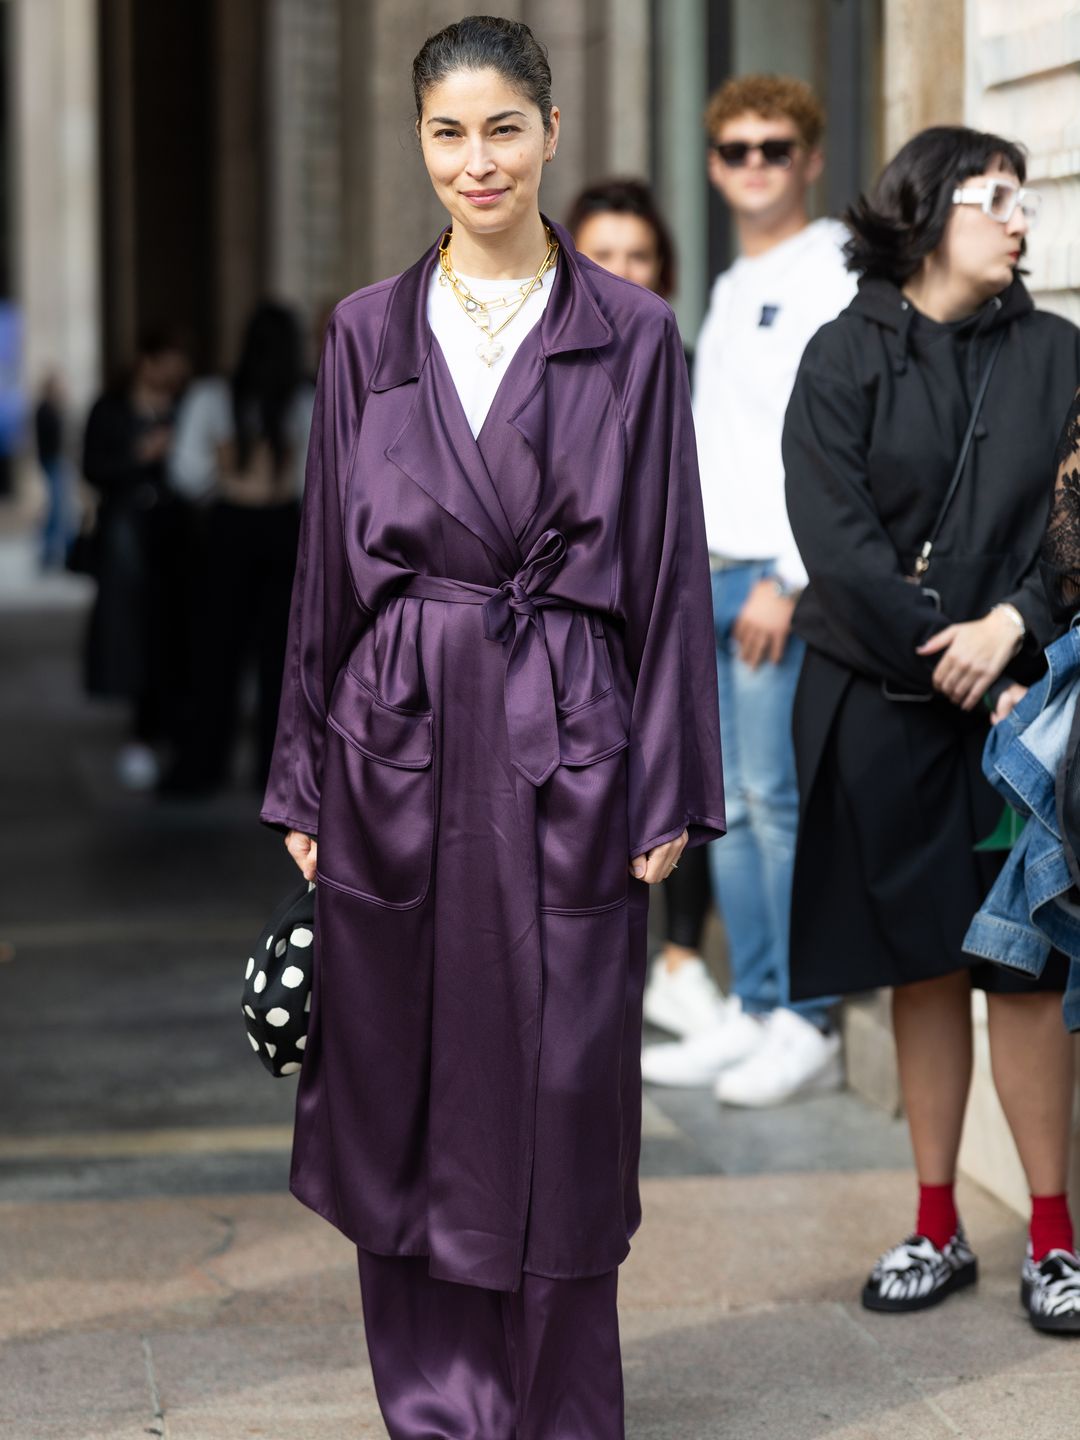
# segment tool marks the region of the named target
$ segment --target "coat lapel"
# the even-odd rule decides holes
[[[386,452],[387,458],[402,470],[415,484],[484,543],[505,573],[512,574],[516,567],[517,550],[510,527],[493,494],[491,482],[453,389],[453,382],[435,344],[427,318],[428,285],[437,250],[437,243],[395,282],[386,312],[372,387],[376,393],[413,383],[416,393],[403,427]]]
[[[508,575],[516,571],[519,555],[513,534],[453,388],[453,382],[438,347],[433,345],[416,385],[416,398],[402,431],[386,452],[388,458],[446,511],[461,522],[484,543]]]
[[[515,460],[526,468],[519,488],[522,502],[514,514],[515,534],[522,537],[540,502],[544,471],[547,466],[550,391],[544,380],[549,359],[564,353],[602,348],[613,338],[613,331],[599,308],[568,231],[548,220],[560,244],[559,264],[552,292],[539,325],[540,340],[538,357],[527,378],[522,377],[518,402],[504,412],[507,422],[525,443],[514,448]]]
[[[514,506],[514,525],[507,516],[453,388],[453,381],[433,337],[427,318],[428,285],[439,241],[395,281],[387,309],[371,388],[377,392],[416,382],[416,396],[405,424],[386,452],[388,458],[438,504],[477,536],[511,575],[522,558],[516,539],[539,503],[546,449],[547,423],[543,378],[548,357],[569,351],[598,348],[612,340],[613,332],[600,310],[567,231],[548,220],[560,243],[559,264],[552,293],[539,324],[539,357],[519,404],[505,411],[497,395],[495,405],[525,441],[525,461],[530,470],[520,487],[525,506]]]

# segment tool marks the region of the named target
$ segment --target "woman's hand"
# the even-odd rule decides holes
[[[300,869],[305,879],[310,882],[315,880],[317,860],[317,842],[305,833],[291,830],[285,836],[285,845],[290,855]]]
[[[667,878],[677,863],[688,841],[688,832],[685,828],[680,836],[643,854],[632,858],[629,868],[634,876],[648,884],[654,884]]]
[[[1001,692],[991,716],[991,724],[996,725],[1006,718],[1028,692],[1028,687],[1013,683]]]
[[[1022,638],[1014,621],[1001,611],[992,611],[980,620],[950,625],[917,649],[918,654],[926,656],[942,654],[932,676],[933,687],[966,712],[973,709],[1020,648]]]

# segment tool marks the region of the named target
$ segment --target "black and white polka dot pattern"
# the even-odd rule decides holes
[[[281,905],[260,936],[246,964],[242,1002],[249,1043],[269,1071],[277,1077],[299,1072],[306,1044],[308,1017],[310,1011],[314,928],[314,885],[306,882]]]

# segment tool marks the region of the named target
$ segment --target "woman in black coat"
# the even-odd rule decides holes
[[[858,297],[806,349],[787,415],[783,444],[790,518],[811,581],[796,612],[795,628],[808,645],[794,716],[801,808],[792,922],[792,994],[799,998],[893,986],[893,1016],[902,1086],[921,1191],[916,1233],[878,1261],[863,1291],[864,1305],[889,1311],[921,1309],[975,1279],[976,1263],[956,1214],[953,1184],[972,1065],[971,988],[987,991],[994,1078],[1035,1199],[1024,1287],[1032,1320],[1041,1328],[1080,1329],[1080,1275],[1065,1198],[1073,1080],[1070,1048],[1059,1015],[1065,967],[1051,963],[1038,985],[964,957],[960,943],[1001,859],[975,847],[994,832],[1002,807],[980,772],[990,702],[1010,680],[1026,682],[1039,673],[1041,651],[1055,633],[1036,567],[1054,476],[1055,441],[1080,373],[1080,332],[1064,319],[1036,311],[1017,271],[1038,199],[1026,190],[1023,152],[999,137],[943,126],[919,134],[889,163],[873,194],[850,212],[849,264],[861,275]],[[940,516],[980,389],[985,389],[959,480],[920,585],[910,579]],[[1054,1256],[1073,1257],[1062,1299]]]

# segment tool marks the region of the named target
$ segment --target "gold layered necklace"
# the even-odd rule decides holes
[[[556,263],[559,245],[549,227],[545,226],[548,244],[545,256],[533,278],[504,295],[482,300],[473,294],[465,282],[455,271],[450,260],[450,246],[452,231],[447,231],[439,245],[440,285],[448,285],[465,314],[482,332],[483,338],[476,348],[476,354],[490,369],[504,353],[504,348],[496,338],[515,318],[533,292],[542,285],[544,277]],[[508,307],[511,311],[498,325],[494,325],[495,313]]]

